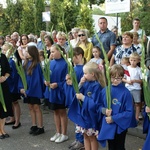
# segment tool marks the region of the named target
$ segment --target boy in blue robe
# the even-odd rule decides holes
[[[74,69],[76,76],[78,84],[79,83],[81,78],[83,77],[83,67],[85,62],[84,53],[83,49],[80,47],[75,47],[73,50],[73,63],[75,66],[74,65]],[[75,95],[75,89],[73,88],[71,79],[70,75],[67,75],[66,77],[66,81],[64,85],[65,101],[65,106],[69,108],[72,102],[73,98]],[[80,133],[76,133],[75,137],[76,137],[75,141],[70,144],[69,147],[71,149],[75,149],[84,148],[84,144],[83,135]]]
[[[150,109],[147,105],[145,108],[145,112],[143,114],[144,118],[143,127],[143,133],[147,133],[146,139],[143,147],[142,150],[148,150],[150,147],[150,140],[149,142],[150,138],[150,120],[148,114],[149,112],[150,114]]]
[[[103,115],[104,114],[102,121],[102,125],[98,136],[98,140],[101,144],[102,146],[106,146],[106,140],[108,140],[108,146],[109,150],[125,150],[125,139],[128,127],[135,127],[136,125],[134,114],[133,102],[132,97],[129,91],[124,85],[122,82],[122,78],[124,77],[124,70],[121,65],[113,65],[110,70],[111,82],[112,82],[111,89],[111,109],[107,109],[106,90],[107,89],[103,89],[101,93],[101,97],[100,97],[103,101],[103,107],[100,107],[100,113],[101,111]]]

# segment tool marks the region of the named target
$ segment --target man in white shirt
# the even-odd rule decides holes
[[[138,42],[141,43],[142,41],[142,31],[143,33],[143,42],[146,42],[147,38],[144,30],[140,28],[140,22],[139,18],[135,18],[134,20],[133,18],[133,29],[129,31],[132,32],[137,32],[139,36]]]

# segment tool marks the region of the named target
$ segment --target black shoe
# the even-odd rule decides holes
[[[4,134],[0,135],[0,139],[4,139],[6,137],[3,135]]]
[[[15,124],[15,121],[11,122],[5,122],[5,125],[11,125]]]
[[[44,133],[44,127],[42,128],[38,128],[36,132],[33,133],[33,135],[38,135]]]
[[[30,129],[29,135],[30,134],[32,134],[38,130],[37,126],[32,126]]]
[[[3,135],[5,138],[9,138],[10,137],[9,134],[5,133],[7,134],[3,134]]]
[[[16,129],[20,127],[21,125],[21,123],[20,123],[16,126],[14,126],[13,124],[12,129]]]

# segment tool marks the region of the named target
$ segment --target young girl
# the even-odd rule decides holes
[[[65,60],[62,57],[60,50],[65,54],[65,50],[59,45],[58,44],[54,44],[51,48],[51,57],[53,57],[53,59],[50,63],[50,68],[51,72],[50,79],[50,84],[46,82],[47,87],[49,85],[51,89],[50,92],[49,99],[50,105],[50,109],[54,110],[54,118],[56,129],[56,133],[52,138],[51,136],[50,141],[53,141],[57,143],[60,143],[65,141],[68,140],[68,136],[66,135],[67,131],[67,121],[68,123],[67,117],[65,103],[65,96],[63,90],[63,86],[67,72],[67,64]]]
[[[29,133],[34,135],[38,135],[44,133],[43,120],[42,111],[41,113],[40,104],[41,104],[40,99],[43,98],[44,87],[42,71],[41,69],[38,50],[34,45],[28,45],[27,47],[26,54],[27,52],[26,56],[27,56],[23,65],[25,72],[27,83],[27,88],[26,92],[22,85],[20,82],[19,88],[21,93],[25,95],[25,102],[28,103],[29,108],[32,121],[32,126]]]
[[[7,43],[5,44],[4,44],[2,48],[2,52],[5,54],[8,59],[11,70],[11,72],[10,76],[7,80],[9,87],[11,95],[11,98],[13,106],[14,117],[10,117],[9,121],[8,121],[4,124],[8,125],[6,124],[13,124],[11,123],[15,124],[11,127],[14,129],[16,129],[20,127],[21,125],[20,120],[20,116],[21,112],[20,107],[18,100],[20,99],[20,93],[18,92],[18,88],[19,74],[17,72],[14,60],[13,59],[14,48],[12,44],[11,43]]]
[[[94,58],[91,59],[90,62],[94,62],[98,64],[102,64],[103,62],[102,58],[100,58],[101,52],[100,48],[98,46],[94,46],[92,50],[92,51]]]
[[[86,61],[86,59],[84,57],[84,53],[83,49],[79,47],[75,47],[73,50],[73,62],[75,66],[74,67],[74,68],[76,75],[78,83],[80,82],[80,80],[83,76],[83,67]],[[71,104],[74,96],[75,96],[75,91],[72,85],[71,77],[68,74],[66,77],[66,83],[64,85],[64,92],[66,95],[66,103],[65,103],[67,107],[70,107]],[[70,150],[71,149],[79,149],[84,148],[83,139],[83,135],[80,133],[76,133],[76,140],[72,143],[69,145]]]
[[[99,66],[96,63],[92,62],[88,62],[88,63],[84,65],[83,69],[84,75],[81,79],[80,83],[79,84],[80,89],[80,93],[76,93],[76,96],[71,105],[68,114],[69,118],[75,123],[77,124],[76,129],[76,133],[82,133],[84,137],[84,141],[85,149],[88,150],[98,150],[98,144],[96,136],[98,135],[99,123],[100,116],[99,115],[97,112],[97,106],[99,105],[99,101],[98,97],[100,93],[100,92],[105,85],[104,77],[103,72]]]
[[[106,146],[106,140],[108,140],[108,146],[109,150],[125,150],[125,139],[128,127],[135,127],[136,125],[135,117],[134,114],[134,110],[133,106],[132,97],[128,89],[125,88],[124,84],[122,84],[122,79],[124,76],[124,70],[122,66],[116,64],[111,67],[110,71],[111,83],[112,83],[111,88],[111,109],[107,109],[106,90],[107,89],[103,89],[101,93],[100,99],[104,100],[103,101],[103,104],[104,106],[100,108],[101,111],[104,116],[102,120],[102,125],[99,134],[98,139],[102,145],[102,146]]]

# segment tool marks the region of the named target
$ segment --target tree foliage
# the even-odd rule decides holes
[[[45,6],[44,2],[46,1],[43,0],[35,0],[35,33],[38,34],[40,33],[40,30],[45,30],[46,28],[46,23],[44,22],[42,22],[42,12],[46,11],[45,10]]]
[[[2,32],[2,34],[7,35],[5,34],[9,34],[15,31],[19,31],[18,30],[20,27],[20,21],[22,17],[22,7],[23,7],[21,2],[18,0],[16,0],[15,6],[14,3],[12,0],[7,0],[7,9],[3,10],[3,14],[0,21],[1,21],[1,25],[2,24],[0,28],[1,28]]]
[[[34,32],[35,34],[35,24],[34,26],[35,20],[35,8],[32,2],[32,0],[27,0],[22,2],[23,6],[22,13],[22,17],[21,19],[19,32],[21,33],[25,33],[28,34],[32,32],[32,33]]]
[[[93,32],[94,27],[93,24],[94,20],[92,18],[92,10],[88,7],[87,2],[87,0],[85,0],[81,3],[80,4],[80,9],[79,14],[77,18],[77,26],[83,29],[88,29],[91,35],[92,33],[93,35],[94,30]]]

